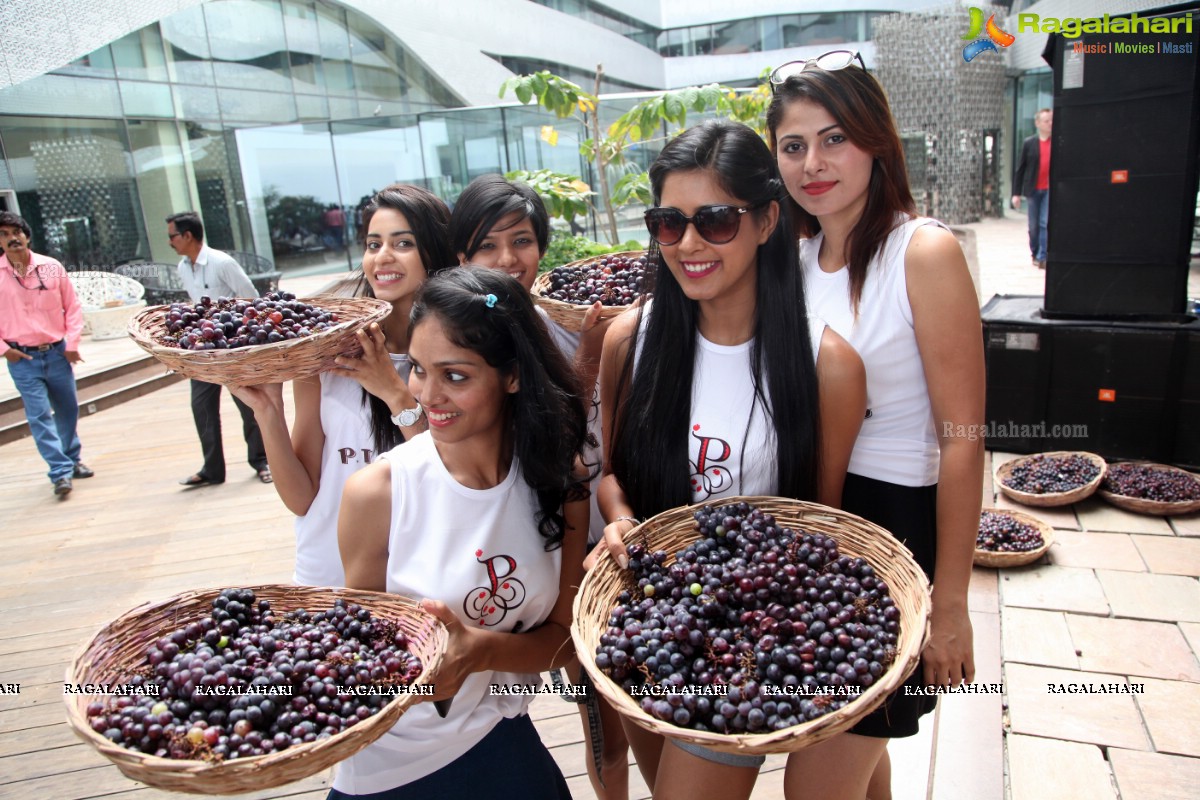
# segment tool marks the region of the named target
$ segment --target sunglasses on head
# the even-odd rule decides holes
[[[741,216],[756,206],[737,206],[722,204],[702,206],[690,218],[674,207],[657,207],[647,210],[644,215],[647,228],[651,236],[661,245],[669,246],[678,243],[683,237],[688,224],[692,224],[703,239],[712,244],[728,243],[737,236],[740,226]]]
[[[866,68],[859,52],[844,50],[835,50],[823,54],[811,59],[792,61],[779,66],[770,74],[769,81],[772,93],[790,77],[797,75],[809,69],[819,69],[827,71],[837,71],[850,66],[857,60],[862,70]]]

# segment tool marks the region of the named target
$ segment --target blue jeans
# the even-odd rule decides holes
[[[49,467],[49,479],[53,481],[72,476],[75,463],[80,459],[81,445],[77,432],[78,405],[74,372],[65,355],[65,343],[60,342],[48,351],[28,354],[31,358],[8,363],[10,374],[22,398],[27,421],[39,452]]]
[[[1030,249],[1033,259],[1039,261],[1045,261],[1047,257],[1047,231],[1049,200],[1049,189],[1045,190],[1036,190],[1027,197],[1027,211]]]

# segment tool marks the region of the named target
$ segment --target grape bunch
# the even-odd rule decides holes
[[[218,762],[268,754],[332,736],[371,717],[393,698],[387,691],[363,692],[352,688],[409,685],[422,671],[421,660],[409,651],[409,639],[392,622],[373,617],[369,610],[340,598],[325,612],[294,611],[277,618],[267,600],[257,600],[251,589],[225,589],[212,601],[212,613],[157,640],[147,651],[145,667],[126,682],[130,687],[159,688],[159,694],[114,697],[90,703],[86,711],[91,728],[122,747],[160,757]]]
[[[1067,492],[1080,488],[1095,479],[1100,473],[1100,467],[1091,460],[1081,455],[1053,456],[1038,453],[1014,467],[1004,484],[1012,489],[1033,494],[1046,494]]]
[[[887,585],[863,559],[841,555],[832,537],[783,527],[770,515],[743,502],[734,505],[705,507],[694,515],[701,538],[680,551],[669,566],[666,551],[649,552],[639,543],[628,547],[629,565],[637,587],[620,593],[597,648],[596,665],[640,702],[641,709],[656,719],[695,730],[721,733],[768,732],[803,723],[847,705],[858,691],[877,682],[895,659],[901,616]]]
[[[195,351],[238,348],[295,339],[325,330],[338,322],[337,313],[298,301],[293,293],[269,293],[262,298],[250,300],[219,298],[215,302],[208,296],[201,297],[199,303],[172,303],[165,313],[167,333],[162,339],[164,345]]]
[[[1123,463],[1110,466],[1103,485],[1104,490],[1123,496],[1161,502],[1183,502],[1200,500],[1200,481],[1192,476],[1171,470],[1156,469],[1150,465]]]
[[[644,255],[632,257],[612,254],[585,266],[564,266],[556,268],[550,272],[550,290],[546,297],[563,302],[581,305],[591,305],[598,301],[605,306],[624,306],[630,304],[647,289],[647,259]]]
[[[984,511],[981,515],[976,544],[976,548],[993,552],[1027,552],[1040,548],[1044,543],[1041,533],[1034,527],[1019,521],[1010,515],[996,512]]]

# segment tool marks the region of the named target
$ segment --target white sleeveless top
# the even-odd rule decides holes
[[[591,403],[587,410],[587,421],[588,443],[583,447],[582,460],[587,470],[596,472],[589,486],[591,494],[589,504],[590,512],[588,545],[594,545],[602,537],[605,524],[598,507],[598,489],[603,461],[602,446],[602,423],[600,415],[600,396],[599,383],[598,379],[592,391]],[[541,306],[535,306],[546,324],[552,339],[570,363],[574,364],[575,356],[581,341],[581,333],[570,331],[549,317]]]
[[[386,591],[412,597],[442,600],[468,626],[503,632],[527,631],[545,621],[558,598],[562,548],[547,552],[534,521],[537,497],[524,480],[515,457],[504,482],[485,490],[470,489],[455,481],[442,462],[427,431],[383,455],[391,467],[392,502]],[[432,702],[417,703],[380,739],[339,765],[333,787],[350,795],[381,792],[409,783],[448,765],[484,738],[501,719],[525,714],[530,696],[490,696],[490,684],[540,684],[540,675],[489,671],[470,675],[455,696],[446,719],[438,716]]]
[[[937,484],[940,455],[925,376],[913,326],[913,315],[907,292],[905,256],[914,231],[925,225],[946,226],[929,218],[915,218],[900,225],[890,234],[877,258],[870,262],[856,318],[850,302],[848,268],[832,273],[822,272],[817,259],[823,235],[800,242],[800,256],[809,311],[819,315],[855,348],[863,360],[866,372],[868,413],[854,447],[849,466],[849,473],[901,485],[915,487]]]
[[[699,503],[737,495],[774,495],[778,492],[777,439],[762,400],[755,397],[750,354],[754,339],[741,344],[729,346],[712,343],[697,332],[697,345],[694,369],[688,445],[692,503]],[[825,324],[823,320],[810,315],[808,325],[815,360],[818,355]],[[638,336],[635,362],[641,358],[645,330]],[[647,311],[642,322],[645,326],[651,304],[647,302]]]
[[[337,538],[337,523],[344,484],[350,475],[369,463],[375,457],[369,405],[363,402],[361,385],[355,380],[326,372],[320,375],[320,420],[324,438],[318,491],[305,515],[297,517],[295,524],[296,556],[293,581],[299,585],[344,587],[345,579]],[[398,374],[407,382],[411,364],[408,355],[389,354]]]

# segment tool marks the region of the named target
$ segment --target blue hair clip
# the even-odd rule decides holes
[[[498,301],[496,295],[490,293],[484,296],[485,303],[488,308],[494,308]]]

